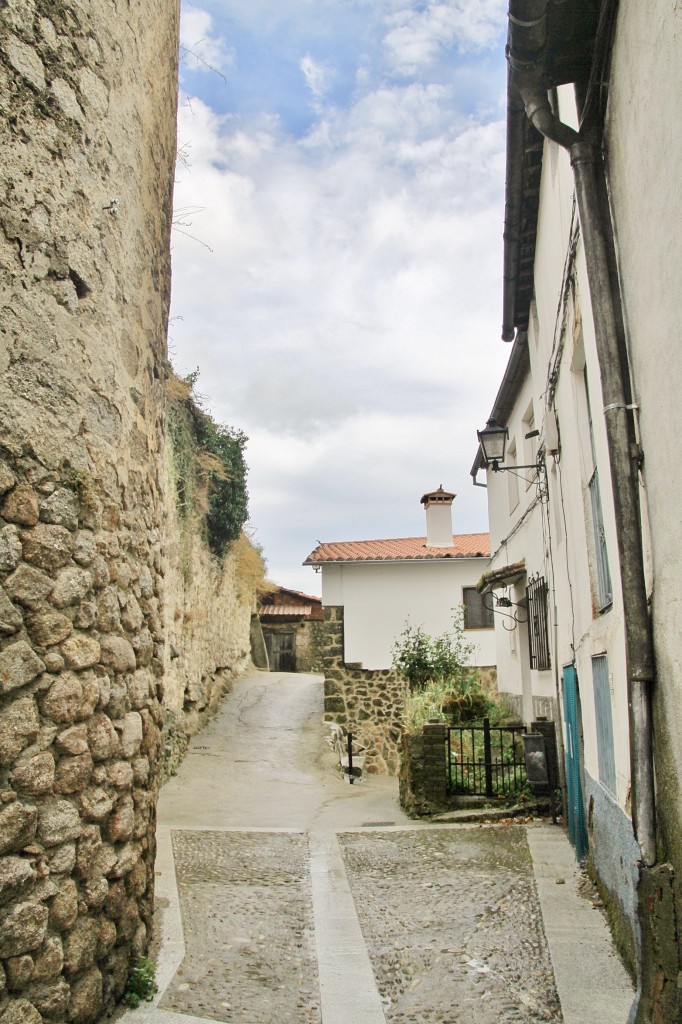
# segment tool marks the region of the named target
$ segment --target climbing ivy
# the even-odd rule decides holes
[[[168,433],[172,444],[177,508],[181,521],[201,520],[208,548],[220,559],[233,541],[237,540],[248,517],[247,468],[244,455],[247,437],[241,430],[219,424],[202,408],[194,390],[199,375],[197,371],[184,378],[172,376],[168,384]]]

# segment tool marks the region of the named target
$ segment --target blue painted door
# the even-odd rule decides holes
[[[575,849],[577,860],[582,860],[587,852],[587,834],[581,776],[581,755],[579,709],[578,681],[575,666],[571,665],[564,668],[562,677],[563,681],[566,763],[566,778],[567,792],[566,797],[569,838]]]

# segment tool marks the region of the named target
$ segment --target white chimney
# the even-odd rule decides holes
[[[451,511],[453,502],[456,494],[444,491],[441,483],[438,490],[423,495],[419,501],[425,506],[427,532],[426,547],[448,548],[453,547],[452,515]]]

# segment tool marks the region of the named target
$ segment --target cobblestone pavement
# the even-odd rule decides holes
[[[461,1024],[488,1024],[526,1022],[560,1022],[561,1016],[532,876],[532,865],[522,826],[459,830],[455,835],[438,830],[373,834],[344,834],[339,839],[358,913],[390,1024],[441,1024],[451,1021]]]
[[[316,1024],[321,1020],[313,935],[307,842],[304,835],[178,831],[172,836],[186,948],[184,959],[159,1006],[193,1016],[243,1024],[277,1021],[281,1024]]]
[[[564,926],[570,912],[571,856],[561,831],[546,825],[452,826],[409,821],[398,806],[396,781],[374,776],[351,787],[340,776],[322,738],[320,678],[261,674],[239,683],[216,718],[193,743],[176,779],[165,787],[159,803],[156,944],[159,992],[154,1002],[125,1013],[126,1024],[197,1024],[210,1019],[232,1024],[536,1024],[625,1024],[628,1010],[610,1010],[619,985],[627,1006],[627,985],[613,969],[613,956],[602,934],[590,939],[582,964],[594,961],[605,999],[596,1018],[585,999],[562,1018],[552,964],[545,935],[547,898],[556,903],[555,890],[568,900],[555,917],[552,940],[563,965],[559,991],[581,994],[569,968],[576,945]],[[555,886],[555,849],[563,851],[568,885]],[[542,873],[543,904],[538,899],[538,868]]]

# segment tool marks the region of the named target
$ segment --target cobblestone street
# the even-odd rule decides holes
[[[561,1020],[554,980],[545,941],[524,828],[515,826],[444,832],[440,830],[345,835],[340,838],[351,887],[388,1020],[400,1024],[441,1024],[444,1020],[481,1024]]]
[[[259,1024],[515,1024],[526,1022],[626,1024],[632,993],[627,977],[611,948],[601,914],[577,896],[577,877],[563,832],[550,824],[452,826],[410,821],[398,807],[396,779],[372,776],[352,787],[341,777],[322,735],[320,677],[257,674],[239,682],[216,718],[195,741],[177,777],[166,785],[159,806],[157,877],[157,950],[159,992],[155,1002],[126,1013],[132,1024],[193,1024],[205,1020]],[[600,980],[586,1000],[578,980],[581,955]],[[576,945],[565,924],[574,913],[582,915]],[[556,850],[562,855],[567,878],[554,878]]]
[[[318,988],[314,952],[307,841],[301,834],[232,833],[188,831],[175,834],[173,843],[187,953],[161,1003],[164,1008],[201,1017],[252,1024],[275,1019],[285,1024],[305,1024],[320,1021]]]

